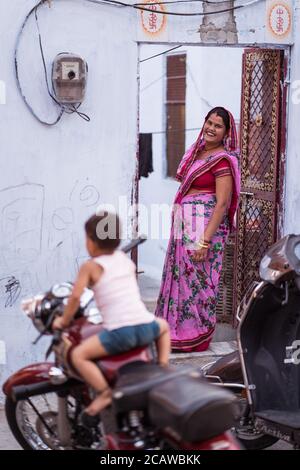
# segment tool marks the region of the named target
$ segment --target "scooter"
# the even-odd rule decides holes
[[[102,327],[100,312],[89,307],[93,299],[93,292],[88,289],[83,294],[80,307],[70,327],[63,332],[57,331],[53,333],[51,326],[56,316],[61,315],[72,290],[72,283],[60,283],[45,293],[23,301],[23,309],[40,333],[35,344],[42,335],[52,335],[52,340],[45,359],[53,352],[55,360],[28,365],[8,378],[3,387],[6,398],[5,409],[9,427],[23,449],[48,450],[82,449],[107,450],[166,450],[170,449],[191,450],[237,450],[241,447],[230,431],[236,417],[236,397],[227,391],[216,388],[203,379],[198,371],[190,367],[179,369],[162,367],[155,363],[155,355],[151,347],[140,347],[122,354],[106,357],[96,361],[112,390],[113,401],[109,420],[105,409],[99,422],[87,428],[80,418],[81,412],[90,403],[94,396],[93,390],[87,386],[74,368],[71,359],[71,351],[84,339],[99,332]],[[123,250],[128,251],[144,240],[138,239]]]
[[[281,439],[291,444],[296,448],[300,448],[300,235],[287,235],[270,247],[261,261],[259,270],[261,282],[256,282],[251,286],[238,309],[237,316],[238,320],[237,337],[238,350],[222,358],[204,369],[206,378],[222,387],[229,388],[238,395],[243,409],[241,418],[235,427],[235,433],[246,449],[261,449],[269,446]]]

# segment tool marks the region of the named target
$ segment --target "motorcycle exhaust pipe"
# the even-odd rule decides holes
[[[23,400],[32,396],[34,396],[53,392],[57,393],[61,393],[66,391],[71,388],[80,386],[84,385],[81,382],[75,379],[71,379],[66,382],[61,384],[53,384],[49,381],[46,381],[34,384],[20,385],[13,386],[11,392],[11,396],[14,401],[18,401]]]

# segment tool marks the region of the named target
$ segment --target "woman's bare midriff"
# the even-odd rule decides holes
[[[190,188],[188,192],[187,191],[186,195],[197,194],[202,194],[204,193],[199,190],[200,189],[194,188]]]

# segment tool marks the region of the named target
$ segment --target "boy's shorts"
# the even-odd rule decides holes
[[[101,344],[109,355],[114,355],[122,353],[138,347],[144,346],[149,344],[159,337],[160,333],[160,328],[158,323],[154,319],[151,323],[127,326],[112,330],[102,330],[98,335]]]

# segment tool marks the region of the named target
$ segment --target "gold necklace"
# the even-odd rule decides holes
[[[200,159],[206,156],[206,154],[210,155],[212,153],[217,149],[220,147],[215,147],[215,148],[207,150],[202,150],[201,152],[202,156],[199,158],[198,156],[198,159]],[[221,151],[221,148],[220,149]]]

